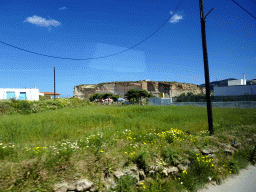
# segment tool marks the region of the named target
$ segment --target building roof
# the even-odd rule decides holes
[[[44,93],[44,95],[54,95],[54,92],[41,92],[39,93]],[[61,95],[59,93],[55,93],[55,95]]]

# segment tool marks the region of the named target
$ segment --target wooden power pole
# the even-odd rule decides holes
[[[54,68],[54,100],[55,98],[56,93],[55,84],[55,66]]]
[[[203,49],[204,65],[205,77],[206,93],[207,105],[208,123],[210,135],[213,135],[214,133],[213,126],[212,109],[210,93],[210,87],[209,74],[208,57],[206,39],[205,21],[206,16],[205,18],[204,13],[203,0],[199,0],[200,13],[201,23],[202,44]],[[206,15],[207,16],[213,9]]]

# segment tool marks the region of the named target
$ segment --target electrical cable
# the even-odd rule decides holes
[[[47,57],[58,59],[71,60],[90,60],[101,59],[114,56],[128,51],[136,47],[144,42],[150,38],[160,30],[168,21],[173,15],[179,7],[182,2],[182,0],[180,0],[179,4],[177,6],[173,12],[171,14],[160,27],[157,28],[154,32],[144,39],[138,43],[132,46],[131,47],[119,52],[112,54],[104,56],[94,57],[82,59],[83,58],[77,58],[65,57],[61,57],[49,55],[36,52],[30,51],[29,50],[18,47],[5,42],[1,41],[0,42],[1,43],[19,50],[34,54]]]
[[[237,1],[231,0],[232,1],[245,11],[255,19],[256,19],[256,17],[254,16],[248,11],[236,2]]]
[[[255,6],[256,6],[256,3],[254,1],[250,0]]]

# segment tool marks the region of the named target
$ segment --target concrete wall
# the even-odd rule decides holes
[[[8,88],[0,88],[0,99],[7,99],[7,93],[8,91],[15,92],[15,99],[20,99],[20,92],[26,92],[26,100],[37,101],[39,100],[39,89],[29,88],[31,89],[24,89]]]
[[[233,102],[212,102],[212,107],[223,108],[249,108],[256,109],[256,101],[235,101]],[[207,103],[205,102],[176,102],[178,103],[173,103],[170,105],[178,106],[185,105],[196,106],[207,107]]]
[[[235,101],[233,102],[212,102],[212,107],[225,108],[249,108],[256,109],[256,101]],[[149,98],[149,105],[164,105],[181,106],[186,105],[190,106],[207,107],[207,103],[205,102],[175,102],[171,103],[171,101],[167,101],[166,99],[162,98]]]
[[[170,105],[172,102],[172,98],[164,98],[154,97],[152,98],[148,98],[149,105]]]
[[[238,86],[222,87],[214,87],[214,96],[226,96],[243,95],[256,95],[256,85],[240,85],[242,86]]]

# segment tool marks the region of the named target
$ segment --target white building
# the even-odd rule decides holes
[[[248,95],[256,95],[256,85],[239,85],[241,86],[237,86],[221,87],[214,87],[214,96],[231,96]]]
[[[228,80],[228,86],[242,85],[246,85],[246,80],[244,79],[239,79],[237,80]]]
[[[0,88],[0,99],[10,99],[12,98],[22,100],[38,101],[39,99],[39,89],[33,88],[22,89],[16,88]]]

